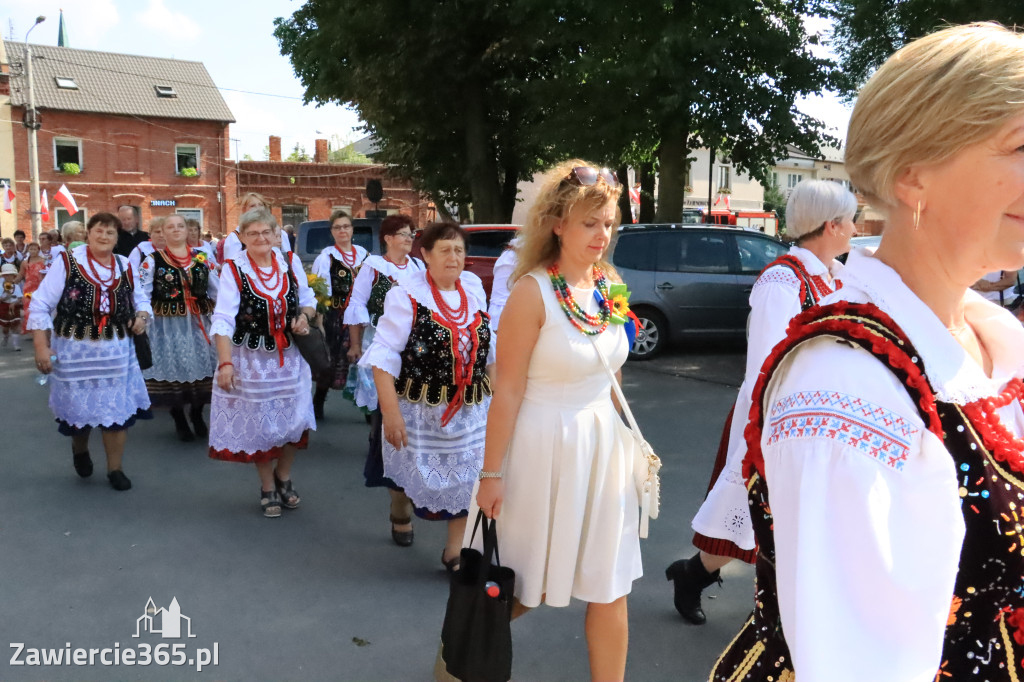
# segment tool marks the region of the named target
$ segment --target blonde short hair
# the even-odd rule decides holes
[[[947,28],[914,41],[893,54],[861,89],[849,126],[845,156],[846,168],[852,181],[872,206],[883,210],[897,206],[894,188],[898,176],[912,165],[927,165],[944,162],[966,147],[990,137],[1009,120],[1024,111],[1024,36],[995,23],[985,22]]]
[[[828,180],[811,180],[798,183],[789,196],[786,208],[786,238],[797,241],[823,227],[826,222],[854,218],[857,208],[857,198],[840,183]]]
[[[568,181],[574,167],[596,166],[580,159],[572,159],[559,164],[551,170],[528,214],[524,227],[520,231],[516,248],[517,264],[509,282],[513,283],[526,274],[540,267],[546,267],[557,261],[560,254],[560,244],[554,232],[555,226],[562,220],[579,204],[596,209],[606,205],[610,201],[617,201],[621,193],[621,184],[613,187],[600,178],[592,185],[584,186]],[[607,260],[608,250],[597,264],[613,280],[619,279],[613,267]],[[617,205],[614,229],[618,227],[621,217]]]

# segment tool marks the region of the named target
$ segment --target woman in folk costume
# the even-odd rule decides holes
[[[148,223],[149,239],[141,242],[133,248],[128,257],[133,272],[136,278],[136,285],[138,285],[138,277],[141,271],[141,266],[144,259],[156,250],[165,248],[166,244],[163,235],[163,227],[166,217],[160,217],[152,218]]]
[[[829,181],[806,181],[798,184],[788,199],[786,236],[795,243],[788,253],[767,266],[756,281],[751,291],[746,370],[734,409],[730,413],[706,500],[692,521],[695,532],[692,543],[701,551],[689,559],[675,561],[666,570],[666,575],[674,584],[674,605],[681,615],[695,625],[707,621],[701,605],[701,590],[720,579],[720,569],[734,558],[752,564],[757,558],[741,467],[746,448],[743,434],[750,408],[750,395],[765,359],[776,344],[784,338],[789,321],[798,314],[814,305],[838,286],[834,278],[842,266],[835,258],[849,250],[850,239],[856,232],[854,221],[857,205],[856,197],[840,184]]]
[[[419,519],[448,521],[447,542],[440,559],[450,573],[457,569],[472,491],[482,465],[487,412],[490,401],[494,352],[482,283],[476,275],[464,271],[467,234],[457,223],[434,223],[424,230],[421,243],[427,269],[414,274],[388,292],[373,342],[360,364],[373,367],[383,421],[383,463],[385,475],[403,490]]]
[[[414,223],[410,217],[398,214],[383,219],[379,232],[383,256],[372,255],[367,257],[354,281],[351,296],[344,315],[344,323],[349,326],[350,342],[348,358],[354,364],[371,345],[377,322],[383,313],[386,295],[395,284],[402,285],[412,276],[425,270],[423,262],[409,255],[414,240]],[[355,403],[370,414],[370,430],[368,454],[364,470],[365,486],[370,487],[388,487],[391,499],[391,532],[393,541],[400,546],[410,546],[414,539],[410,514],[411,502],[395,483],[386,477],[383,468],[381,431],[382,421],[372,369],[368,366],[358,366],[354,394]]]
[[[60,433],[71,437],[74,469],[83,479],[92,475],[93,465],[89,450],[89,437],[94,426],[100,428],[107,461],[108,480],[116,491],[131,489],[131,482],[121,468],[127,432],[137,418],[150,418],[150,404],[131,335],[144,331],[148,314],[138,308],[137,294],[127,259],[113,253],[121,226],[118,217],[108,213],[97,213],[87,223],[87,243],[55,257],[47,274],[32,296],[28,329],[33,332],[37,368],[44,374],[51,374],[49,405],[57,420]]]
[[[211,458],[255,464],[261,483],[260,503],[265,517],[280,517],[283,508],[295,509],[301,500],[292,483],[291,472],[297,449],[308,446],[308,431],[316,428],[312,405],[310,368],[288,336],[309,334],[309,322],[315,313],[315,299],[296,255],[283,255],[273,247],[276,221],[268,210],[260,208],[242,214],[238,231],[245,249],[222,266],[211,332],[215,339],[218,358],[211,406],[209,452]]]
[[[521,233],[513,287],[503,311],[497,361],[498,380],[488,417],[485,459],[472,516],[480,509],[497,523],[501,561],[516,571],[514,616],[540,605],[567,606],[572,598],[587,602],[585,627],[592,680],[623,680],[628,648],[627,596],[642,573],[639,540],[639,503],[633,475],[633,436],[616,411],[608,368],[616,372],[627,359],[629,344],[624,326],[615,319],[608,283],[619,279],[606,258],[619,219],[617,200],[622,189],[613,172],[573,159],[551,170]]]
[[[164,221],[162,227],[163,241],[166,246],[151,253],[143,261],[137,278],[139,285],[143,309],[153,315],[149,334],[154,365],[143,372],[154,407],[169,407],[179,439],[188,442],[208,436],[207,426],[203,419],[203,407],[210,402],[212,383],[217,357],[210,333],[210,317],[216,301],[218,278],[208,254],[201,249],[188,247],[186,219],[179,215],[170,215]],[[189,410],[188,421],[185,414],[186,406]]]
[[[1024,266],[1024,37],[992,23],[947,28],[908,44],[888,60],[860,91],[847,135],[846,164],[852,182],[887,220],[877,252],[853,251],[842,273],[843,288],[792,322],[786,339],[771,352],[753,392],[744,468],[758,549],[756,605],[751,619],[715,665],[711,680],[924,682],[973,679],[1006,682],[1024,677],[1024,538],[1020,527],[1024,493],[1023,329],[1012,314],[969,289],[984,273]]]
[[[324,404],[330,388],[341,389],[346,385],[349,368],[347,355],[349,350],[349,332],[344,323],[344,317],[352,292],[353,284],[361,265],[368,255],[366,249],[352,243],[353,227],[351,216],[343,210],[335,210],[331,216],[331,231],[335,243],[323,250],[313,263],[311,272],[325,280],[331,301],[330,308],[324,316],[324,329],[330,353],[331,367],[316,379],[316,391],[314,397],[314,411],[318,420],[324,416]]]

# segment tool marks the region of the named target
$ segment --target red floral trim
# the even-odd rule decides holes
[[[297,441],[274,447],[267,450],[261,450],[254,453],[234,452],[224,449],[209,448],[209,458],[244,463],[258,463],[267,462],[279,458],[283,453],[283,449],[287,444],[300,449],[307,449],[309,432],[308,428]]]
[[[909,340],[896,323],[876,306],[869,304],[857,304],[845,301],[804,311],[790,321],[786,338],[775,347],[763,364],[753,390],[751,410],[744,434],[748,449],[743,464],[743,477],[748,480],[756,472],[763,476],[764,466],[761,439],[764,423],[763,399],[768,383],[782,360],[799,345],[806,341],[819,336],[831,335],[853,341],[888,365],[906,386],[929,430],[938,437],[942,438],[942,429],[936,407],[934,394],[926,379],[920,357],[909,355],[916,352]]]

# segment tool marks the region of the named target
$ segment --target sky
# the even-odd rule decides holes
[[[298,0],[246,0],[238,3],[227,0],[0,0],[0,31],[5,39],[23,40],[38,14],[47,18],[31,32],[30,43],[57,45],[59,11],[63,7],[70,47],[203,62],[237,120],[230,128],[231,154],[248,155],[261,160],[269,135],[280,135],[285,155],[299,142],[312,155],[315,139],[337,136],[349,142],[362,136],[358,114],[337,104],[319,107],[302,104],[303,89],[287,58],[281,55],[273,33],[273,18],[288,16],[303,4]],[[826,122],[836,136],[844,139],[850,111],[832,95],[810,98],[799,105],[801,110]]]

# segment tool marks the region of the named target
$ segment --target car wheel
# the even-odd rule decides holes
[[[664,348],[668,340],[668,328],[667,323],[663,315],[655,310],[649,309],[642,309],[634,312],[639,320],[635,341],[629,355],[630,360],[648,360],[658,355]]]

